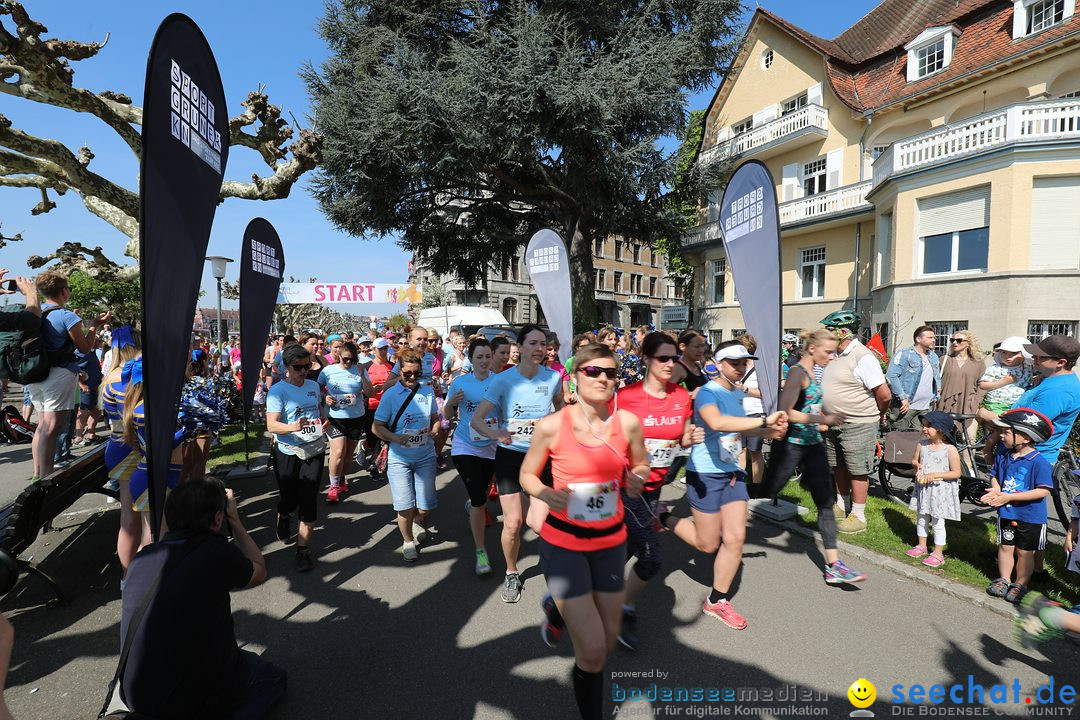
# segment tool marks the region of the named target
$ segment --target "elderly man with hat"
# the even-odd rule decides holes
[[[877,430],[881,415],[890,405],[892,394],[876,356],[858,340],[857,335],[861,322],[859,316],[849,311],[837,311],[823,319],[822,324],[834,332],[838,340],[837,358],[827,365],[822,380],[823,406],[826,413],[842,415],[846,420],[840,425],[829,429],[825,436],[828,461],[835,473],[837,504],[834,509],[839,520],[837,528],[840,533],[858,533],[867,530],[865,508],[877,439]],[[849,492],[852,500],[851,513],[847,516],[845,503]]]

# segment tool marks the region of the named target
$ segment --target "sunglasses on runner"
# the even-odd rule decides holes
[[[340,358],[341,362],[345,364],[350,364],[356,362],[356,357],[342,355]]]
[[[294,370],[299,371],[305,371],[309,369],[309,365],[305,365],[301,364],[299,365],[293,365],[289,366]]]
[[[591,365],[580,368],[580,372],[584,373],[587,377],[594,378],[598,378],[602,373],[608,380],[614,380],[617,378],[618,372],[616,368],[605,368]]]
[[[966,339],[964,338],[951,338],[950,341],[952,343],[961,343],[966,341]]]
[[[677,360],[677,356],[673,355],[657,355],[649,358],[662,364],[673,362]]]
[[[402,377],[412,379],[418,377],[421,373],[417,371],[404,371],[400,373]]]

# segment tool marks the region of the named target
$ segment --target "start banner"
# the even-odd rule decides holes
[[[423,295],[414,283],[397,285],[398,284],[352,282],[350,283],[282,283],[278,295],[277,304],[319,304],[340,303],[351,304],[420,303]]]

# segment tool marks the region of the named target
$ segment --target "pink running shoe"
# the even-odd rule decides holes
[[[331,504],[339,502],[339,488],[336,486],[331,486],[327,492],[326,498],[326,502]]]
[[[732,606],[728,600],[721,600],[716,603],[711,603],[706,599],[703,606],[703,613],[719,620],[729,627],[736,630],[741,630],[747,628],[747,621]]]
[[[922,564],[929,567],[936,568],[942,566],[945,562],[944,557],[933,554],[931,554],[923,560]]]
[[[916,559],[920,558],[928,553],[926,546],[922,545],[918,545],[909,549],[905,554],[909,557]]]

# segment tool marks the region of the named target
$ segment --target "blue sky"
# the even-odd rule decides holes
[[[45,3],[25,2],[34,18],[48,27],[47,37],[92,41],[110,35],[108,44],[96,57],[75,63],[75,85],[97,91],[108,89],[126,93],[141,106],[147,52],[158,23],[171,11],[184,11],[200,25],[215,53],[223,80],[230,117],[242,111],[239,102],[261,83],[265,85],[271,101],[308,126],[309,100],[297,70],[306,62],[320,63],[327,52],[315,29],[323,3],[270,1],[257,4],[196,0],[180,4],[124,0],[94,3],[77,0],[55,0]],[[276,227],[283,241],[288,274],[334,282],[404,282],[408,257],[390,238],[369,243],[338,232],[322,214],[302,181],[287,199],[270,202],[228,200],[218,208],[207,254],[238,258],[242,231],[251,218],[262,215]],[[87,212],[73,192],[57,199],[57,209],[35,217],[28,212],[40,200],[37,190],[0,188],[0,227],[6,237],[21,232],[25,239],[0,251],[0,266],[23,273],[28,255],[48,253],[67,240],[77,240],[91,247],[100,245],[109,256],[121,262],[126,236]],[[73,150],[87,144],[96,155],[91,170],[136,191],[138,164],[129,149],[99,119],[0,94],[0,112],[29,134],[60,140]],[[761,5],[813,33],[831,39],[877,4],[869,0],[833,0],[826,4],[792,0],[774,0]],[[247,180],[253,172],[268,175],[268,169],[254,151],[234,146],[229,156],[228,179]],[[214,283],[207,264],[200,306],[213,305]],[[382,314],[405,306],[337,306],[341,310]],[[690,98],[688,109],[705,108],[713,95],[711,88]],[[228,277],[234,281],[239,269],[232,263]]]

